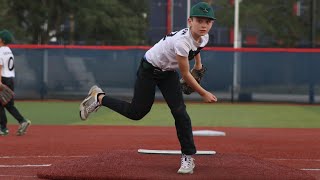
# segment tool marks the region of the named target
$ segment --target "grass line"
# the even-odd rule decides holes
[[[320,106],[286,105],[254,104],[223,104],[219,103],[215,104],[203,104],[187,103],[187,110],[192,120],[193,126],[235,127],[257,127],[280,128],[320,128]],[[155,103],[150,112],[141,121],[132,121],[104,107],[100,108],[98,112],[91,114],[88,121],[81,121],[79,117],[79,102],[38,102],[18,101],[16,104],[21,113],[27,118],[31,119],[33,124],[44,125],[124,125],[147,126],[174,126],[174,120],[170,112],[170,110],[165,103]],[[17,124],[17,121],[9,115],[9,124]]]

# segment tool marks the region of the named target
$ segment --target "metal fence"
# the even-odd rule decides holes
[[[13,45],[12,50],[15,56],[16,77],[15,82],[17,99],[80,99],[84,97],[91,85],[97,84],[107,91],[111,95],[129,98],[132,96],[134,83],[136,76],[136,72],[141,58],[149,47],[142,47],[134,46],[130,47],[88,46],[59,46]],[[203,63],[208,69],[207,73],[202,82],[202,86],[216,94],[221,101],[259,101],[282,102],[320,103],[320,71],[317,70],[320,65],[320,49],[275,49],[245,48],[235,51],[231,48],[206,48],[201,54]],[[185,96],[186,99],[201,100],[200,96],[195,93],[189,96]],[[234,66],[235,56],[238,55],[238,65]],[[162,99],[161,93],[157,92],[155,98]]]

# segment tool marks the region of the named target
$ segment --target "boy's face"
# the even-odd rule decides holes
[[[188,19],[188,23],[191,28],[191,31],[195,33],[200,36],[203,36],[207,34],[210,30],[214,22],[214,20],[208,18],[198,17],[193,17]]]

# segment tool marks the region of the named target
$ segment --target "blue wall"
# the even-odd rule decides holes
[[[13,48],[13,52],[15,56],[16,78],[16,85],[17,97],[25,99],[50,98],[76,98],[81,97],[86,94],[91,85],[97,84],[107,89],[111,89],[114,94],[126,94],[129,96],[132,94],[136,71],[138,67],[140,60],[146,51],[145,49],[133,49],[114,50],[106,49],[82,49],[57,48],[29,49]],[[320,53],[294,52],[255,52],[240,52],[239,80],[240,88],[236,90],[234,94],[237,100],[239,94],[249,94],[253,100],[309,102],[310,94],[314,91],[315,102],[320,102],[318,97],[320,92],[320,71],[317,70],[320,65]],[[202,82],[203,87],[219,95],[226,100],[230,100],[232,95],[233,81],[233,66],[234,52],[221,50],[210,49],[202,51],[201,55],[204,64],[208,69],[207,73]]]

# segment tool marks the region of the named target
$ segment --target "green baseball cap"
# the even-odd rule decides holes
[[[214,12],[212,8],[208,3],[204,2],[199,2],[201,3],[198,3],[192,7],[190,13],[190,17],[203,17],[208,18],[213,20],[217,20],[216,19],[214,15]]]
[[[13,36],[11,32],[7,30],[4,30],[0,31],[0,37],[4,43],[5,44],[9,44],[13,42]]]

